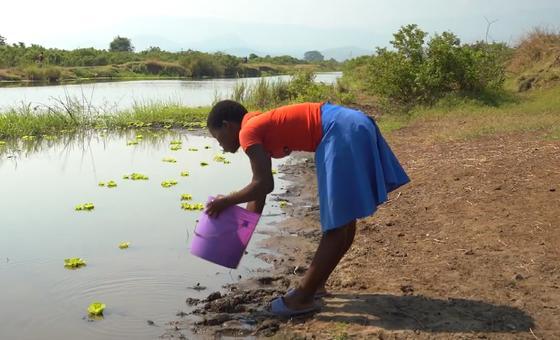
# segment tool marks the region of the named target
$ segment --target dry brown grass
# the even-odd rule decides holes
[[[524,37],[517,46],[514,56],[508,66],[508,70],[515,73],[519,73],[531,68],[537,64],[551,62],[556,62],[558,67],[560,67],[560,32],[541,28],[535,28]]]

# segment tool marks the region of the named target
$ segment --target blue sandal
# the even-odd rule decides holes
[[[319,310],[319,307],[315,304],[311,307],[303,309],[297,310],[290,309],[285,303],[283,297],[281,296],[271,301],[271,312],[277,316],[290,317],[301,315],[313,312]]]

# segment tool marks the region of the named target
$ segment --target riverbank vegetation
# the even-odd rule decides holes
[[[69,50],[47,48],[34,44],[27,46],[23,43],[12,44],[0,43],[0,81],[55,82],[88,79],[116,79],[165,77],[170,78],[213,78],[254,77],[290,73],[302,69],[317,71],[337,70],[340,64],[334,60],[322,61],[309,61],[288,56],[264,56],[238,57],[221,52],[209,53],[191,50],[176,52],[165,51],[155,46],[139,52],[134,52],[131,42],[122,37],[116,37],[109,50],[101,50],[93,48],[84,48]]]
[[[394,49],[378,49],[376,54],[351,60],[344,64],[344,76],[336,84],[328,85],[314,82],[313,72],[298,64],[302,68],[288,81],[268,81],[263,79],[251,87],[242,82],[234,90],[231,98],[243,103],[251,110],[265,110],[276,106],[303,101],[330,101],[358,108],[377,117],[382,130],[389,131],[420,122],[439,126],[436,138],[450,139],[479,137],[484,135],[525,131],[542,133],[545,138],[560,139],[560,34],[537,29],[530,33],[513,48],[501,43],[480,42],[462,45],[458,37],[449,32],[433,35],[429,40],[427,34],[414,25],[408,25],[397,32],[392,42]],[[208,108],[189,108],[173,103],[160,102],[138,105],[124,112],[101,112],[68,97],[60,106],[36,108],[24,105],[0,115],[0,140],[25,136],[40,136],[65,131],[93,128],[119,129],[132,127],[173,128],[192,128],[204,126]],[[170,60],[157,62],[160,73],[175,66]],[[127,65],[147,68],[147,62],[129,61]],[[269,60],[253,57],[251,63],[272,62],[273,58]],[[193,57],[190,61],[188,65],[195,65],[199,60]],[[169,52],[151,51],[165,55]],[[187,52],[196,55],[201,52]],[[222,55],[227,60],[234,60]]]

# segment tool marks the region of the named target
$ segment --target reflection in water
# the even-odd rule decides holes
[[[250,255],[243,258],[239,269],[231,271],[190,256],[188,241],[200,212],[181,210],[181,194],[191,194],[194,202],[204,202],[208,196],[237,190],[251,179],[250,166],[246,156],[240,153],[224,155],[231,164],[215,162],[212,158],[221,151],[214,139],[179,132],[130,130],[109,134],[97,131],[61,135],[51,140],[14,141],[0,148],[0,185],[3,194],[0,203],[0,234],[0,320],[0,339],[34,339],[41,338],[64,339],[151,339],[160,335],[163,329],[148,324],[147,319],[160,326],[173,319],[178,311],[189,311],[184,302],[185,296],[200,297],[241,276],[244,277],[265,264]],[[103,321],[87,322],[87,308],[94,300],[107,304]],[[70,257],[82,257],[88,265],[76,270],[65,270],[63,260]],[[150,177],[148,181],[123,180],[122,175],[140,171]],[[75,204],[92,201],[96,208],[90,212],[75,212]],[[265,217],[256,231],[265,232],[278,219]],[[260,233],[254,235],[248,250],[253,255],[260,251],[255,244],[265,236]],[[111,180],[117,181],[117,188],[98,187],[98,182]],[[183,149],[176,151],[171,150],[170,141],[182,139]],[[270,216],[282,212],[277,206],[269,205],[264,214]],[[161,187],[161,182],[169,179],[177,180],[178,184],[170,188]],[[138,145],[126,145],[137,134],[144,136]],[[164,157],[174,157],[178,162],[173,164],[161,162]],[[198,284],[209,288],[200,292],[188,288]],[[124,241],[130,242],[129,249],[121,249],[117,246]],[[189,171],[189,177],[181,177],[180,172]],[[208,162],[209,166],[201,168],[200,161]],[[196,147],[197,152],[187,150]],[[281,181],[275,187],[283,187]]]

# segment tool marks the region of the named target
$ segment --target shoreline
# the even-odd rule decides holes
[[[253,255],[274,267],[270,269],[264,269],[255,274],[236,283],[224,285],[222,292],[212,292],[204,299],[186,298],[186,304],[195,308],[189,313],[178,313],[180,319],[169,322],[166,331],[161,338],[183,338],[182,330],[202,337],[237,336],[270,336],[279,334],[285,320],[272,316],[267,310],[269,302],[276,297],[285,293],[287,289],[297,284],[303,275],[321,236],[321,232],[318,217],[318,203],[308,204],[311,200],[316,201],[315,175],[313,155],[309,153],[295,153],[289,161],[280,167],[280,176],[290,176],[290,180],[283,193],[275,195],[274,200],[282,200],[288,202],[285,217],[277,224],[278,228],[268,234],[266,238],[259,243],[259,248],[266,248],[274,253],[264,252]],[[312,318],[313,314],[301,316],[296,319]]]

